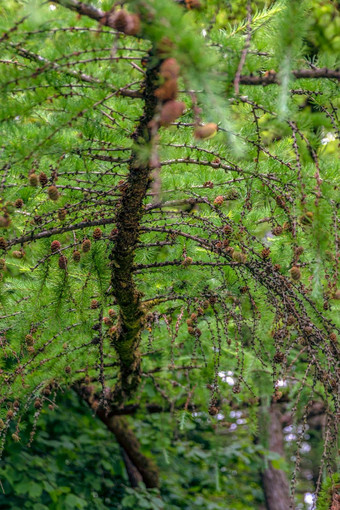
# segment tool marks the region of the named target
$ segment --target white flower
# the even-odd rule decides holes
[[[336,138],[334,134],[330,132],[329,131],[323,139],[322,137],[321,144],[324,145],[328,144],[328,143],[336,140]]]

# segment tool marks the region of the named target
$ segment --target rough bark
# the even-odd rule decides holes
[[[150,123],[155,114],[157,102],[154,92],[157,86],[158,69],[154,67],[148,69],[146,73],[144,93],[144,110],[133,135],[134,149],[131,155],[128,177],[122,191],[122,195],[116,214],[116,231],[114,245],[110,257],[112,265],[112,273],[111,284],[120,312],[116,335],[113,336],[112,343],[119,357],[120,369],[120,377],[114,392],[113,401],[121,402],[132,394],[137,387],[141,376],[141,357],[138,349],[144,324],[146,309],[141,300],[141,294],[137,288],[133,279],[135,251],[139,239],[140,229],[140,222],[144,212],[143,204],[150,182],[150,175],[153,169],[150,164],[149,158],[142,159],[141,154],[150,143],[152,138],[152,130]]]
[[[138,470],[132,462],[127,454],[123,448],[121,449],[122,453],[122,457],[124,461],[125,467],[127,472],[131,487],[133,488],[138,487],[138,486],[143,480],[142,476]]]
[[[262,475],[262,480],[266,503],[267,510],[288,510],[290,507],[290,496],[288,480],[284,471],[274,468],[269,461],[269,465]],[[282,428],[281,419],[280,404],[271,404],[269,411],[269,421],[268,428],[269,450],[284,456],[284,438]]]
[[[108,417],[103,409],[97,409],[97,415],[100,419],[115,436],[117,441],[122,448],[132,464],[140,474],[144,483],[147,488],[154,488],[158,487],[159,483],[158,469],[153,460],[145,456],[140,450],[140,445],[134,433],[130,428],[126,418],[116,416]],[[136,476],[136,472],[134,469],[134,473]]]

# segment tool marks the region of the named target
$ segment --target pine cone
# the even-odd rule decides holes
[[[66,270],[67,266],[67,260],[66,256],[62,255],[59,258],[58,264],[60,269],[62,269]]]
[[[89,252],[91,248],[91,241],[89,239],[85,239],[82,244],[82,251],[85,253]]]
[[[290,270],[290,274],[292,279],[296,281],[300,280],[301,276],[301,272],[299,268],[295,266],[293,266]]]
[[[224,197],[222,196],[217,196],[214,200],[214,205],[218,205],[218,206],[223,204],[224,200]]]
[[[285,358],[285,354],[283,352],[279,351],[277,351],[274,356],[273,360],[274,362],[279,364],[283,362]]]
[[[51,247],[51,252],[55,253],[56,252],[61,249],[61,244],[58,240],[54,240],[53,242],[52,240]]]
[[[177,62],[175,58],[169,58],[165,60],[161,63],[160,70],[160,74],[163,78],[167,80],[176,79],[178,78],[180,70],[179,64]]]
[[[51,200],[56,201],[57,201],[59,197],[59,193],[57,187],[53,185],[48,188],[48,195]]]
[[[184,257],[186,258],[182,261],[182,265],[186,267],[192,264],[193,260],[191,257]]]
[[[21,209],[23,207],[24,203],[22,199],[20,198],[18,198],[15,202],[15,204],[14,204],[17,209]]]
[[[185,103],[172,100],[165,103],[162,108],[160,116],[160,126],[168,126],[178,118],[182,115],[185,109]]]
[[[2,237],[0,237],[0,250],[5,250],[7,247],[7,243],[6,239],[5,239]]]
[[[73,254],[73,259],[75,262],[79,262],[81,258],[81,255],[79,251],[74,251]]]
[[[169,80],[168,80],[158,88],[157,88],[155,92],[155,96],[159,99],[163,101],[167,101],[176,99],[178,91],[177,83],[177,79],[171,79]]]
[[[42,171],[39,175],[39,181],[42,187],[46,186],[48,182],[48,180],[47,175],[43,172]]]
[[[280,236],[282,234],[283,230],[284,229],[280,226],[277,226],[272,229],[272,234],[275,236]]]
[[[34,187],[38,186],[38,176],[34,173],[29,176],[29,184]]]
[[[60,221],[64,221],[66,217],[67,213],[68,212],[64,209],[59,209],[58,212],[58,218]]]
[[[25,341],[27,346],[32,346],[34,343],[34,339],[32,335],[31,334],[27,334],[25,337]]]
[[[97,309],[99,306],[99,302],[97,300],[93,299],[91,302],[90,307],[92,309]]]
[[[217,132],[218,128],[217,124],[213,123],[207,123],[207,124],[197,127],[194,132],[194,135],[196,139],[208,139],[214,137]]]
[[[94,229],[93,233],[93,237],[96,241],[97,240],[101,239],[102,235],[102,230],[98,227]]]

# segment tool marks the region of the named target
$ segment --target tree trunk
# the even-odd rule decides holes
[[[290,507],[290,496],[289,485],[286,474],[285,472],[279,469],[275,469],[269,461],[269,465],[262,475],[262,480],[266,503],[267,510],[288,510]],[[269,409],[269,422],[268,426],[269,446],[269,450],[284,456],[284,438],[282,429],[281,418],[280,405],[272,403]]]
[[[159,486],[159,475],[158,468],[154,461],[143,454],[140,450],[140,444],[134,433],[129,426],[127,417],[110,415],[109,411],[98,404],[100,397],[94,393],[92,386],[78,385],[74,385],[73,388],[77,393],[89,406],[96,414],[96,415],[114,435],[118,443],[121,447],[123,451],[123,458],[132,488],[136,486],[142,480],[147,488],[155,488]]]
[[[126,418],[119,416],[108,417],[102,409],[98,409],[97,414],[100,419],[115,436],[117,441],[122,448],[132,464],[136,468],[140,474],[144,483],[147,488],[156,488],[159,484],[159,480],[158,469],[153,460],[145,456],[140,450],[140,444],[133,431],[130,429]],[[136,471],[133,472],[136,476]]]
[[[143,480],[142,476],[138,470],[132,462],[127,454],[123,448],[121,450],[122,456],[125,466],[130,483],[130,484],[132,488],[136,488]]]

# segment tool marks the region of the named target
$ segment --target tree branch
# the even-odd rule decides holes
[[[45,58],[32,52],[25,49],[17,46],[11,43],[11,47],[15,49],[19,55],[31,61],[37,62],[43,64],[46,68],[46,69],[50,68],[56,71],[61,72],[65,74],[73,77],[81,81],[94,84],[103,85],[103,83],[98,79],[89,75],[69,69],[64,69],[56,63],[52,62]],[[118,90],[114,85],[107,83],[104,84],[111,90],[115,91],[117,94],[125,97],[138,98],[142,97],[142,95],[139,91],[135,90],[130,90],[123,87]]]
[[[293,76],[297,79],[318,79],[322,78],[335,79],[340,81],[340,71],[330,69],[326,68],[317,68],[315,69],[304,69],[296,70],[292,71]],[[272,70],[268,71],[261,76],[249,75],[241,75],[240,78],[239,83],[245,85],[259,85],[264,86],[272,84],[280,84],[280,74]]]
[[[81,230],[88,227],[112,224],[115,222],[115,218],[104,218],[104,219],[89,221],[84,221],[74,224],[66,226],[60,227],[55,227],[49,230],[45,230],[34,234],[33,230],[30,234],[28,234],[9,240],[7,244],[8,247],[27,242],[31,242],[39,239],[46,238],[59,234],[76,230]]]
[[[87,16],[99,22],[104,16],[105,12],[99,9],[92,5],[81,2],[77,0],[53,0],[52,3],[58,4],[63,6],[78,13],[78,14]]]

